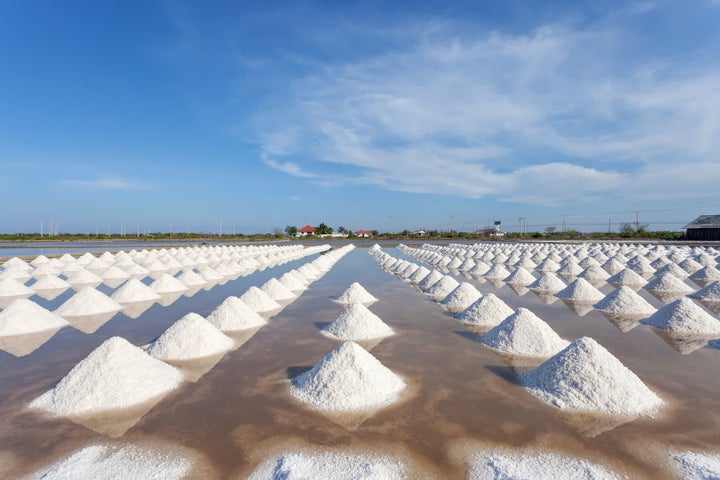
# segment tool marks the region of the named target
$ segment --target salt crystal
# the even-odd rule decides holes
[[[578,278],[567,286],[566,288],[554,294],[559,298],[579,302],[591,302],[595,303],[602,299],[604,296],[598,289],[593,286],[583,278]]]
[[[686,480],[715,480],[720,479],[720,454],[714,453],[683,451],[685,452],[674,452],[670,454],[670,458],[672,466],[679,478]]]
[[[91,287],[85,287],[70,298],[57,309],[55,313],[65,318],[80,316],[89,316],[93,315],[118,312],[123,307],[114,300],[96,289]]]
[[[506,318],[514,313],[513,309],[492,293],[488,293],[482,297],[457,316],[458,320],[464,323],[481,327],[493,327],[499,324]]]
[[[242,296],[238,297],[249,307],[258,313],[268,312],[281,309],[283,307],[276,302],[264,292],[255,286],[251,286]]]
[[[652,315],[657,309],[650,304],[632,289],[626,286],[621,286],[609,294],[593,306],[601,312],[628,315]]]
[[[688,335],[707,336],[720,336],[720,321],[705,311],[692,300],[688,298],[683,297],[671,303],[660,309],[654,314],[641,322],[647,325],[654,327]]]
[[[225,352],[233,348],[235,342],[225,335],[213,325],[196,313],[189,313],[173,324],[159,337],[149,345],[147,351],[152,357],[166,361],[178,361],[206,357]]]
[[[437,270],[431,270],[433,271],[429,274],[420,282],[417,285],[420,289],[425,290],[429,288],[445,276]]]
[[[264,292],[271,298],[276,301],[288,300],[296,298],[296,294],[285,286],[275,278],[272,278],[259,288]]]
[[[567,285],[554,273],[549,271],[542,274],[542,276],[528,286],[529,289],[536,292],[541,292],[554,293],[564,289]]]
[[[720,302],[720,281],[716,281],[697,291],[688,295],[690,297],[698,299],[709,302]]]
[[[292,480],[315,479],[352,480],[400,480],[408,478],[405,466],[400,461],[387,457],[339,452],[331,452],[326,451],[319,453],[309,453],[297,452],[285,453],[277,457],[266,460],[249,476],[249,480]]]
[[[350,304],[336,320],[324,328],[321,333],[329,337],[340,340],[349,340],[358,341],[386,337],[394,334],[394,331],[377,316],[361,303],[357,302]]]
[[[589,480],[613,480],[621,478],[601,466],[579,458],[562,455],[554,452],[497,450],[474,452],[469,459],[470,468],[468,475],[468,480],[530,480],[584,479]]]
[[[536,281],[535,277],[523,267],[518,267],[514,272],[507,276],[504,280],[507,283],[511,285],[516,285],[527,286]]]
[[[517,312],[508,317],[480,338],[480,342],[492,348],[509,354],[536,358],[552,356],[570,344],[567,341],[558,336],[556,332],[546,323],[529,310],[524,308],[519,308]]]
[[[434,299],[438,301],[444,298],[458,286],[459,286],[459,282],[449,275],[444,276],[425,291],[425,294]]]
[[[223,332],[239,331],[249,329],[261,327],[267,324],[267,321],[254,310],[237,297],[231,295],[207,317],[207,321]]]
[[[473,285],[467,282],[462,282],[446,296],[440,301],[440,304],[451,312],[455,313],[460,312],[466,309],[481,297],[482,295]]]
[[[672,274],[667,273],[652,280],[645,285],[645,289],[649,291],[667,293],[690,293],[694,291],[693,289]]]
[[[0,337],[5,336],[21,335],[58,329],[68,325],[68,322],[56,314],[27,299],[20,298],[15,300],[6,308],[0,314]]]
[[[152,301],[160,299],[161,297],[156,291],[135,278],[131,278],[120,288],[112,294],[111,298],[121,304],[140,302]]]
[[[167,273],[164,273],[149,286],[159,294],[174,293],[178,293],[183,292],[188,290],[188,287],[182,282],[178,279],[172,276]]]
[[[349,305],[357,302],[366,305],[370,305],[378,301],[378,299],[372,295],[361,285],[357,282],[353,282],[341,295],[333,300],[336,302],[345,305]]]

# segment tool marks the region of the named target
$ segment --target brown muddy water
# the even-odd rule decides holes
[[[55,385],[72,367],[106,339],[118,334],[138,346],[149,343],[180,317],[191,311],[205,316],[230,295],[241,295],[250,286],[260,284],[314,258],[310,257],[268,269],[177,300],[164,308],[156,303],[134,320],[120,313],[88,334],[70,327],[62,329],[31,353],[18,357],[0,350],[0,469],[3,478],[17,478],[40,470],[89,444],[127,442],[176,446],[195,451],[203,467],[194,475],[199,478],[244,478],[266,457],[293,449],[334,448],[396,456],[405,460],[418,478],[466,478],[466,453],[474,448],[512,447],[553,450],[590,460],[631,478],[672,478],[665,459],[668,450],[717,450],[720,445],[720,350],[706,346],[682,355],[671,340],[642,325],[624,332],[595,310],[579,315],[560,300],[547,304],[535,294],[456,276],[472,283],[483,293],[492,292],[514,307],[528,307],[567,340],[589,335],[609,350],[669,404],[656,419],[625,420],[565,415],[537,400],[517,384],[518,367],[477,342],[477,336],[416,289],[380,269],[364,248],[357,248],[339,261],[330,271],[256,333],[243,336],[241,347],[203,365],[183,365],[193,378],[156,404],[106,417],[82,419],[51,418],[25,408],[29,402]],[[357,281],[380,300],[369,308],[397,331],[397,335],[364,346],[387,367],[404,377],[410,388],[400,402],[368,416],[331,417],[305,407],[288,394],[289,379],[312,366],[339,344],[319,334],[319,329],[342,313],[342,307],[329,300]],[[71,295],[69,291],[49,303],[34,297],[39,304],[55,308]],[[35,345],[26,338],[15,353],[25,353]],[[663,303],[641,290],[641,294],[656,307]],[[407,258],[396,249],[385,249],[393,256]],[[614,288],[606,284],[600,289],[607,294]]]

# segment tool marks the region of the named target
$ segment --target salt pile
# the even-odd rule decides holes
[[[268,312],[281,309],[282,306],[269,297],[265,292],[254,286],[251,286],[244,294],[239,297],[246,305],[258,313]]]
[[[556,332],[546,323],[529,310],[524,308],[519,308],[517,312],[511,315],[480,338],[480,342],[494,349],[513,355],[540,358],[550,357],[569,345],[567,341],[558,336]]]
[[[22,269],[18,268],[12,267],[7,269],[0,272],[0,280],[10,279],[14,279],[19,281],[24,282],[31,278],[31,273],[27,270]]]
[[[163,452],[130,444],[120,446],[104,445],[93,445],[84,448],[74,453],[33,478],[41,478],[45,480],[91,479],[98,480],[124,479],[145,480],[179,480],[185,478],[190,473],[193,463],[188,454],[173,451]]]
[[[639,288],[646,285],[647,281],[637,273],[629,269],[624,269],[619,272],[613,275],[606,280],[607,282],[616,287],[623,285],[631,287]]]
[[[47,275],[40,278],[32,285],[32,289],[37,292],[46,291],[61,290],[63,291],[70,287],[70,284],[64,280],[56,276]]]
[[[692,300],[688,298],[681,298],[660,309],[654,314],[641,322],[646,325],[687,335],[707,336],[709,337],[720,336],[720,321],[705,311]]]
[[[322,479],[345,480],[401,480],[407,478],[406,467],[399,461],[388,457],[372,456],[364,454],[354,454],[342,452],[324,452],[312,454],[306,453],[285,453],[278,457],[269,459],[262,463],[247,479],[252,480],[279,480]]]
[[[271,298],[276,301],[288,300],[296,298],[296,294],[294,293],[275,278],[272,278],[259,288],[264,292]]]
[[[261,327],[267,324],[267,321],[254,310],[237,297],[231,295],[207,317],[207,321],[223,332],[232,332]]]
[[[466,309],[480,298],[482,295],[473,285],[467,282],[462,282],[444,298],[439,302],[443,307],[447,308],[450,312],[455,313],[460,312]]]
[[[310,370],[292,379],[291,392],[293,396],[317,409],[335,412],[347,412],[373,410],[387,405],[397,400],[401,391],[405,388],[405,382],[401,378],[383,365],[373,356],[354,342],[346,342],[333,350]]]
[[[410,283],[417,284],[430,274],[430,270],[424,266],[420,266],[414,273],[407,278]]]
[[[370,305],[378,301],[378,299],[367,291],[364,287],[357,282],[353,282],[341,295],[333,300],[336,302],[345,305],[349,305],[353,303],[360,303],[366,305]]]
[[[386,337],[394,334],[393,329],[386,324],[377,316],[361,303],[357,302],[349,305],[341,315],[333,322],[321,331],[323,335],[340,340],[349,340],[358,341]]]
[[[425,294],[437,301],[443,299],[457,287],[459,286],[459,282],[449,275],[445,275],[425,291]]]
[[[611,276],[607,272],[600,267],[595,265],[591,265],[582,272],[579,276],[587,280],[588,282],[595,283],[603,282]]]
[[[708,302],[720,302],[720,281],[716,281],[697,291],[688,295],[690,297],[702,300]]]
[[[292,291],[296,292],[303,291],[307,289],[306,285],[300,280],[289,272],[287,272],[281,276],[279,280],[283,285]]]
[[[670,454],[670,458],[672,466],[679,478],[686,480],[715,480],[720,479],[720,454],[714,453],[707,453],[684,451],[686,452],[677,452]]]
[[[703,287],[712,282],[720,280],[720,272],[717,268],[713,267],[705,267],[695,272],[688,277],[702,287]]]
[[[654,292],[669,293],[690,293],[694,291],[693,289],[672,274],[665,274],[656,278],[647,283],[645,287],[646,290]]]
[[[143,404],[163,396],[180,385],[183,380],[182,374],[172,367],[151,357],[147,353],[120,337],[112,337],[104,342],[79,363],[53,388],[30,403],[30,407],[44,410],[60,416],[76,416],[116,409],[123,409]]]
[[[532,291],[539,292],[554,293],[564,289],[567,285],[553,272],[546,272],[538,279],[527,287]]]
[[[0,297],[28,297],[32,296],[36,292],[31,288],[26,286],[22,283],[14,279],[9,278],[7,279],[0,280]]]
[[[429,288],[445,276],[437,270],[432,270],[430,274],[423,278],[417,285],[420,289],[425,290]]]
[[[613,480],[621,478],[603,467],[578,458],[567,456],[552,452],[495,450],[476,452],[470,456],[469,461],[470,466],[468,474],[469,480],[496,480],[500,479],[509,480],[553,480],[562,479]]]
[[[192,270],[189,270],[184,272],[176,278],[188,287],[198,287],[206,284],[206,280],[204,278]]]
[[[638,316],[644,315],[645,316],[650,315],[656,312],[656,308],[650,304],[632,289],[626,286],[621,286],[609,294],[599,302],[594,305],[596,309],[602,312],[608,313]]]
[[[68,322],[56,314],[25,298],[21,298],[14,301],[5,309],[0,314],[0,337],[26,334],[58,329],[68,325]]]
[[[166,361],[179,361],[207,357],[228,351],[234,347],[234,341],[225,335],[201,316],[195,313],[189,313],[169,327],[162,335],[149,345],[147,351],[152,357]]]
[[[140,302],[154,301],[160,299],[161,297],[157,292],[137,279],[131,278],[120,288],[112,294],[111,298],[121,304]]]
[[[536,281],[535,277],[523,267],[518,267],[514,272],[504,279],[505,282],[511,285],[518,285],[527,286]]]
[[[485,279],[496,280],[501,280],[507,278],[511,273],[500,264],[494,264],[484,275]]]
[[[95,287],[99,286],[102,282],[102,278],[91,272],[87,270],[82,269],[69,276],[67,281],[73,288],[78,289],[85,287]]]
[[[590,337],[583,337],[576,340],[563,350],[536,368],[520,375],[520,381],[530,392],[541,400],[558,408],[612,415],[632,417],[641,416],[654,416],[664,402],[614,356]]]
[[[167,273],[163,273],[149,286],[159,294],[178,293],[188,291],[188,287],[183,282]]]
[[[567,286],[566,288],[554,294],[559,298],[579,302],[591,302],[595,303],[601,300],[604,296],[598,289],[593,286],[583,278],[578,278]]]
[[[493,327],[499,324],[506,318],[514,313],[513,309],[509,307],[506,303],[492,293],[488,293],[482,297],[456,317],[463,323],[481,327]]]
[[[93,315],[114,313],[121,310],[123,307],[114,300],[96,289],[91,287],[85,287],[69,299],[58,308],[55,313],[65,318],[70,317],[89,316]]]

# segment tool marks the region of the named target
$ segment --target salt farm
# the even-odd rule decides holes
[[[539,243],[521,242],[356,248],[352,245],[172,246],[124,251],[3,259],[0,274],[0,411],[0,461],[4,478],[348,478],[516,478],[717,478],[720,473],[720,381],[720,311],[719,252],[711,248],[611,243]]]

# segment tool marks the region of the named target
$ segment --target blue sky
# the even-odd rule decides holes
[[[0,208],[0,232],[33,231],[55,220],[66,233],[128,229],[216,231],[261,232],[307,223],[377,230],[475,228],[500,219],[507,230],[517,229],[520,216],[532,231],[561,225],[563,213],[569,226],[585,231],[614,229],[640,212],[640,220],[655,229],[676,229],[699,214],[720,213],[720,0],[612,2],[608,1],[400,2],[72,1],[0,0],[0,169],[4,192]]]

